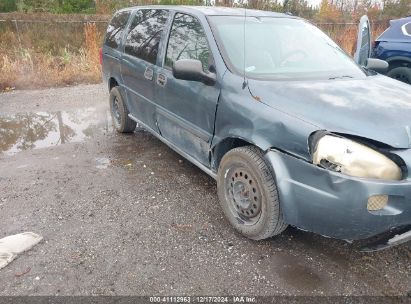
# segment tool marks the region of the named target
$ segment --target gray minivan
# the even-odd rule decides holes
[[[217,180],[218,197],[226,218],[240,233],[254,240],[264,239],[281,233],[289,225],[330,237],[348,240],[366,239],[383,233],[388,235],[375,249],[399,244],[411,240],[411,87],[374,72],[383,65],[376,59],[367,59],[363,66],[357,64],[325,34],[309,22],[297,17],[271,12],[215,7],[148,6],[128,8],[118,11],[110,22],[102,51],[103,74],[110,93],[110,107],[115,127],[119,132],[134,132],[137,123]]]

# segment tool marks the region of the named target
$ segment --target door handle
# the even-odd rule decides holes
[[[145,78],[151,81],[152,79],[153,81],[153,76],[154,72],[152,68],[148,67],[145,69],[144,76]]]
[[[166,75],[162,73],[160,73],[157,75],[157,79],[156,81],[159,86],[164,87],[166,85],[167,79]]]

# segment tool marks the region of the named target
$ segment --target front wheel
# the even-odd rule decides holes
[[[224,156],[220,163],[217,180],[217,188],[220,203],[226,217],[231,224],[238,231],[245,236],[251,239],[258,240],[268,238],[281,233],[287,228],[287,224],[284,222],[280,206],[275,180],[270,170],[263,157],[262,151],[253,146],[246,146],[233,149]]]

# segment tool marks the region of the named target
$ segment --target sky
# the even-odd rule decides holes
[[[308,0],[308,3],[313,6],[319,6],[321,2],[321,0]]]

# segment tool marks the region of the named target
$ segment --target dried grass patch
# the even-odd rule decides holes
[[[84,27],[84,46],[77,51],[73,51],[67,48],[61,49],[57,55],[50,52],[46,53],[39,51],[34,48],[15,48],[10,50],[3,46],[0,50],[0,82],[0,90],[4,90],[8,87],[14,87],[17,89],[24,89],[72,85],[83,83],[97,83],[101,82],[101,67],[99,63],[99,36],[95,24],[86,24]],[[16,40],[11,34],[7,33],[10,40]]]

